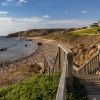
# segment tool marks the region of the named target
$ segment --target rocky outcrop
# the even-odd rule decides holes
[[[0,48],[0,51],[6,51],[8,49],[6,48]]]

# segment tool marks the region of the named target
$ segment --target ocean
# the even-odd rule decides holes
[[[0,62],[11,61],[16,60],[22,57],[24,57],[30,55],[34,52],[35,52],[35,51],[37,48],[37,44],[29,41],[27,41],[23,39],[18,38],[14,38],[0,37],[0,49],[7,48],[7,50],[2,51],[1,49],[0,54]]]

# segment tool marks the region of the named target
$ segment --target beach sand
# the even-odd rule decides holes
[[[35,53],[23,60],[22,61],[20,60],[16,62],[13,62],[9,64],[5,64],[4,66],[0,68],[0,85],[8,85],[14,83],[15,83],[20,80],[22,80],[27,76],[33,75],[32,74],[33,72],[29,70],[31,70],[30,65],[37,63],[43,63],[44,59],[44,56],[42,55],[46,55],[46,56],[51,62],[52,64],[53,62],[52,58],[53,59],[54,59],[57,53],[57,44],[58,44],[60,43],[52,40],[48,40],[44,39],[35,38],[31,40],[36,43],[42,43],[41,47],[40,45],[39,47],[36,51]]]

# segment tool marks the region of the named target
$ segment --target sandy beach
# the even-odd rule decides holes
[[[59,44],[59,42],[53,40],[49,40],[43,39],[35,38],[31,40],[33,41],[31,42],[38,43],[42,43],[42,45],[38,47],[38,48],[35,53],[34,53],[28,57],[25,58],[20,60],[11,62],[7,64],[5,64],[1,67],[0,68],[0,85],[6,85],[14,83],[17,81],[22,80],[27,76],[31,75],[34,72],[30,71],[32,72],[29,71],[34,69],[35,68],[30,68],[30,65],[35,64],[41,64],[39,65],[43,64],[44,58],[43,54],[44,55],[46,55],[49,60],[53,63],[52,61],[54,61],[51,59],[54,59],[56,55],[57,51],[57,44]]]

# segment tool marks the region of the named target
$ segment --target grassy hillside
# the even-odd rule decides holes
[[[100,28],[98,27],[94,28],[86,29],[83,29],[71,32],[71,34],[76,35],[95,35],[99,33],[100,33]]]
[[[72,45],[80,46],[78,45],[83,44],[86,46],[88,46],[92,44],[95,44],[100,41],[100,28],[92,28],[90,29],[85,29],[75,30],[77,31],[73,30],[68,32],[64,32],[63,34],[52,35],[50,34],[47,36],[42,36],[45,38],[52,39],[60,41],[63,41],[71,44]]]

